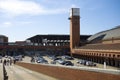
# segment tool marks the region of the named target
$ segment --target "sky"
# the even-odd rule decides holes
[[[107,30],[115,27],[116,26],[120,25],[120,0],[0,0],[0,35],[4,35],[8,37],[9,37],[9,42],[22,41],[23,41],[30,37],[40,34],[69,34],[70,32],[70,21],[68,20],[69,16],[69,12],[71,8],[80,8],[80,18],[81,16],[80,23],[80,34],[85,35],[92,35],[101,31]]]

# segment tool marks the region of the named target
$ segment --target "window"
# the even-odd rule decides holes
[[[120,56],[120,55],[117,55],[118,59]]]
[[[104,55],[107,57],[107,54]]]
[[[113,54],[113,57],[115,57],[115,54]]]
[[[101,55],[104,56],[104,54]]]
[[[109,57],[111,57],[111,54],[109,54]]]

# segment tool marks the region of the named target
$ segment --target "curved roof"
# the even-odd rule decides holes
[[[112,39],[116,39],[120,38],[120,25],[112,29],[104,31],[97,33],[94,35],[88,38],[89,43],[91,41],[98,41]]]
[[[6,37],[8,36],[2,35],[0,35],[0,37]]]

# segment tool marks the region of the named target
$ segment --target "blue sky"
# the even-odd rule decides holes
[[[69,23],[68,16],[69,18],[69,12],[70,8],[75,7],[80,8],[80,17],[81,15],[80,24],[81,28],[80,33],[83,34],[94,34],[101,31],[105,30],[110,29],[118,25],[120,25],[120,0],[0,0],[0,33],[1,35],[5,35],[9,37],[9,41],[11,42],[16,41],[22,41],[27,39],[28,38],[38,34],[70,34]]]

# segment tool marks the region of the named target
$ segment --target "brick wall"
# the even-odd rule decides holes
[[[89,71],[81,70],[67,68],[59,67],[55,67],[43,65],[34,64],[26,63],[18,62],[17,65],[27,68],[31,70],[39,72],[47,75],[52,76],[59,79],[60,80],[120,80],[120,75],[107,74],[103,73]]]

